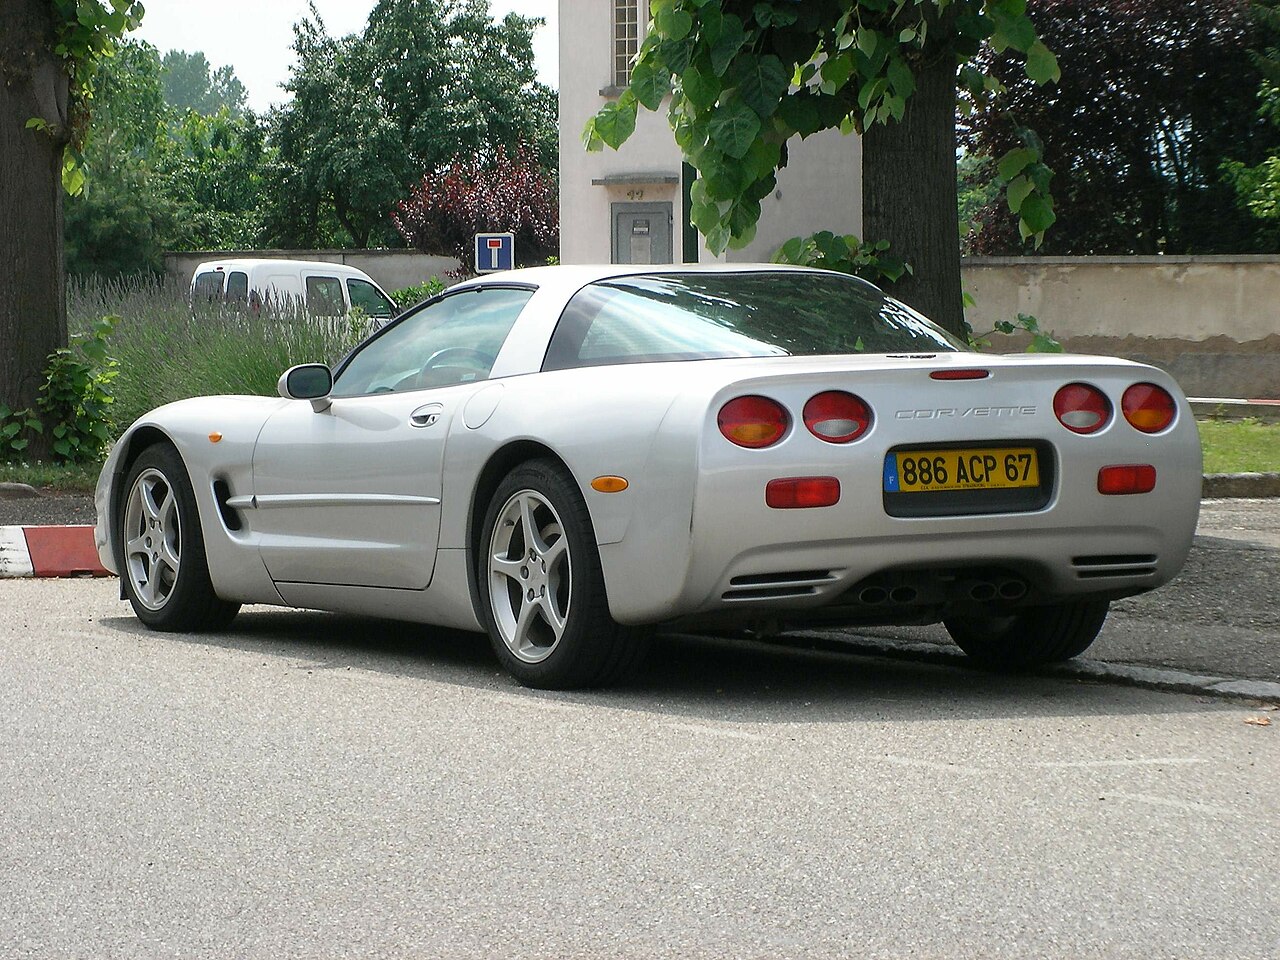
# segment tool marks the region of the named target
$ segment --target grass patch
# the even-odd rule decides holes
[[[1240,421],[1206,420],[1197,422],[1204,456],[1204,473],[1280,472],[1280,425],[1245,419]]]
[[[62,493],[91,493],[95,486],[102,464],[73,464],[40,462],[28,463],[19,462],[15,463],[0,463],[0,482],[24,483],[40,489]]]
[[[186,302],[186,291],[173,283],[140,278],[115,281],[72,279],[68,282],[68,320],[72,332],[84,329],[101,316],[114,313],[123,318],[109,341],[108,353],[119,360],[119,377],[114,381],[113,432],[117,435],[141,415],[165,403],[196,396],[235,394],[275,395],[277,377],[292,364],[317,361],[337,362],[363,337],[364,327],[347,319],[270,318],[228,311],[192,316]]]

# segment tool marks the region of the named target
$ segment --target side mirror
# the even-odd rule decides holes
[[[333,377],[330,368],[326,364],[314,363],[294,366],[285,371],[280,377],[277,387],[280,396],[287,399],[309,400],[314,411],[322,412],[328,409],[332,402],[329,396],[333,385]]]

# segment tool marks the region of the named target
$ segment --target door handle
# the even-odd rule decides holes
[[[443,405],[439,403],[430,403],[417,408],[409,415],[409,426],[421,428],[432,426],[438,421],[443,410]]]

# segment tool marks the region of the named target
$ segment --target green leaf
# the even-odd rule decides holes
[[[1020,222],[1020,228],[1025,231],[1024,236],[1043,234],[1056,220],[1056,215],[1053,210],[1051,201],[1041,196],[1032,194],[1024,199],[1019,210]]]
[[[1004,14],[994,15],[995,29],[991,39],[992,46],[998,53],[1009,47],[1023,52],[1028,51],[1036,41],[1036,32],[1030,20],[1026,16],[1012,17]]]
[[[730,233],[728,225],[724,223],[719,223],[710,232],[706,234],[707,240],[707,246],[710,251],[717,255],[723,253],[727,246],[730,238]]]
[[[690,65],[680,78],[683,93],[693,106],[700,111],[707,109],[714,104],[721,90],[721,85],[719,79],[713,75],[709,76],[705,74],[694,65]]]
[[[636,108],[633,101],[629,106],[620,101],[608,103],[594,117],[594,132],[603,142],[614,149],[618,149],[634,132],[636,123]]]
[[[1061,72],[1055,56],[1041,41],[1036,41],[1027,51],[1026,73],[1028,77],[1038,84],[1050,82],[1058,82],[1061,77]]]
[[[660,107],[662,100],[671,90],[672,74],[663,67],[656,67],[647,60],[642,60],[635,65],[632,74],[630,88],[640,103],[650,110],[656,110]]]
[[[693,23],[693,18],[688,12],[670,7],[665,7],[656,13],[654,20],[654,30],[665,38],[676,41],[684,39],[691,31]]]
[[[821,89],[823,93],[834,94],[844,87],[854,72],[855,66],[853,57],[846,53],[828,58],[822,65],[820,72],[822,78]]]
[[[777,56],[770,54],[755,58],[743,72],[739,79],[738,92],[743,101],[762,118],[767,118],[777,111],[780,101],[787,92],[790,82],[790,74]]]
[[[915,89],[915,82],[914,75],[907,63],[900,58],[896,57],[889,62],[887,74],[890,83],[895,93],[902,98],[910,97]]]
[[[821,121],[818,109],[811,96],[798,94],[793,94],[784,98],[779,106],[778,115],[787,126],[805,138],[821,129]]]
[[[733,100],[727,104],[722,103],[713,111],[708,126],[708,133],[713,143],[725,154],[736,159],[742,159],[747,153],[761,129],[760,119],[753,110],[740,100]]]
[[[1007,198],[1010,211],[1015,214],[1019,212],[1025,199],[1032,193],[1034,187],[1030,180],[1023,176],[1019,176],[1010,182],[1007,188]]]
[[[1000,178],[1007,181],[1011,180],[1019,174],[1030,164],[1036,162],[1039,158],[1036,152],[1026,147],[1013,148],[1000,159],[998,166],[998,173]]]
[[[712,69],[716,76],[723,76],[731,62],[746,41],[746,34],[742,22],[736,15],[726,14],[723,18],[721,33],[711,46],[710,54]],[[674,72],[681,72],[673,66]]]

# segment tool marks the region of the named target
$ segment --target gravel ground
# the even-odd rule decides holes
[[[0,499],[0,525],[42,525],[93,524],[96,517],[92,494],[41,494],[35,498],[15,499]]]

